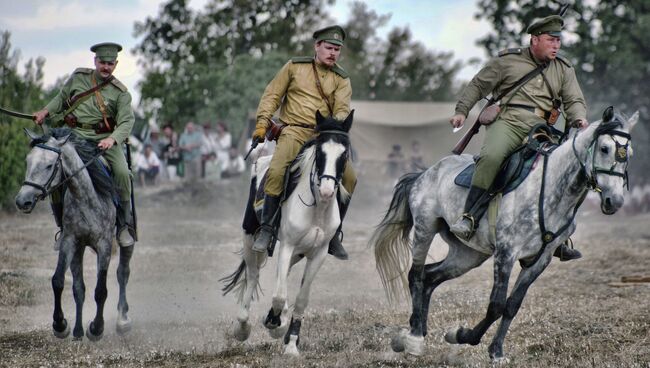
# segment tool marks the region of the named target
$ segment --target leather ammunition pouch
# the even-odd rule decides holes
[[[479,121],[481,125],[488,125],[495,121],[496,117],[497,117],[501,110],[500,105],[496,104],[491,104],[493,105],[486,106],[481,112],[478,117],[478,121]]]
[[[307,124],[303,124],[297,123],[288,125],[281,122],[280,123],[276,122],[272,119],[269,119],[269,124],[266,131],[265,137],[269,141],[277,140],[280,136],[283,129],[288,126],[297,127],[308,129],[313,129],[315,127]]]

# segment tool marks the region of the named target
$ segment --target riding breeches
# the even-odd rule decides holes
[[[105,151],[103,155],[109,163],[110,166],[113,173],[113,180],[121,200],[122,201],[130,200],[131,194],[131,188],[130,173],[124,153],[122,144],[115,144],[109,149]]]
[[[273,196],[278,196],[283,192],[284,176],[288,167],[293,161],[306,141],[313,136],[313,131],[300,128],[286,127],[282,132],[278,139],[274,153],[269,166],[265,187],[265,194]],[[341,181],[343,187],[352,195],[356,185],[356,175],[349,160],[345,166]],[[307,132],[298,131],[300,129]]]
[[[487,126],[484,140],[472,179],[471,185],[486,190],[491,186],[503,163],[509,155],[510,155],[520,146],[531,128],[522,124],[514,124],[508,121],[498,119],[491,124]]]

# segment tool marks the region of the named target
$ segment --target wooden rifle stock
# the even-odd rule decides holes
[[[451,152],[459,156],[464,151],[467,146],[474,135],[478,133],[481,125],[478,118],[470,128],[462,137],[455,146]]]

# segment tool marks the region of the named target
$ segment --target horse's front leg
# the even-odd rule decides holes
[[[556,247],[547,247],[541,257],[532,265],[526,268],[522,268],[515,285],[506,303],[505,309],[500,323],[496,333],[488,349],[489,354],[492,360],[497,361],[504,359],[503,348],[503,343],[509,327],[511,323],[518,311],[521,305],[529,287],[546,268],[550,263],[552,259],[554,251]]]
[[[68,323],[64,316],[61,304],[61,297],[65,283],[65,274],[70,264],[71,256],[67,253],[67,249],[71,249],[64,243],[70,239],[66,239],[64,234],[61,245],[61,249],[59,253],[56,269],[51,281],[54,295],[54,303],[53,322],[52,326],[54,335],[59,338],[66,338],[70,332],[70,328]]]
[[[109,239],[102,239],[97,245],[97,282],[94,296],[97,308],[95,318],[89,325],[86,331],[86,336],[92,341],[97,341],[102,338],[104,327],[104,323],[103,312],[105,303],[107,296],[107,288],[106,284],[107,280],[107,273],[110,261],[111,244]]]
[[[283,353],[296,356],[299,354],[298,348],[301,324],[304,316],[304,312],[308,304],[311,286],[327,255],[327,244],[320,247],[316,255],[312,258],[308,259],[304,271],[300,289],[296,297],[294,308],[292,315],[291,322],[284,338],[285,349]]]
[[[295,248],[293,244],[283,241],[281,244],[278,257],[275,292],[273,293],[272,306],[264,322],[265,327],[270,330],[275,329],[281,325],[281,315],[284,308],[285,308],[287,295],[287,280],[289,271],[291,264],[292,253]]]
[[[473,328],[469,329],[461,327],[454,331],[448,332],[445,337],[446,341],[450,343],[477,345],[489,327],[502,316],[505,309],[507,295],[508,283],[515,260],[513,253],[506,247],[498,247],[494,259],[494,282],[486,315],[486,317],[482,320]]]
[[[116,324],[116,330],[119,335],[124,334],[130,331],[132,326],[132,323],[127,314],[129,310],[129,307],[126,296],[126,288],[129,280],[130,272],[130,260],[133,254],[134,249],[134,245],[127,247],[119,247],[120,255],[117,271],[117,278],[119,286],[118,314]]]
[[[75,325],[73,331],[73,336],[75,340],[79,340],[83,338],[84,334],[83,323],[83,307],[85,296],[85,284],[83,278],[83,256],[85,248],[84,246],[80,246],[76,243],[70,266],[71,273],[73,278],[73,294],[76,306],[76,314]]]

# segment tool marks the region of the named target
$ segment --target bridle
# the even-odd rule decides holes
[[[54,152],[57,154],[56,162],[48,179],[44,184],[41,184],[26,180],[23,183],[23,185],[31,186],[41,191],[41,193],[36,196],[36,201],[44,199],[59,188],[66,184],[74,177],[93,163],[103,152],[101,150],[83,165],[69,176],[66,176],[62,168],[62,160],[61,158],[62,152],[60,148],[49,146],[43,143],[37,143],[32,146],[36,147]],[[52,186],[55,177],[60,169],[64,179],[57,184]],[[64,144],[67,142],[70,137],[69,135],[63,143]]]
[[[598,193],[602,193],[602,189],[597,182],[597,174],[622,177],[624,180],[624,185],[629,191],[629,184],[627,167],[629,163],[628,160],[629,145],[631,141],[631,134],[618,130],[610,130],[604,131],[598,134],[595,134],[587,150],[587,156],[583,162],[579,156],[575,146],[577,134],[573,138],[572,146],[574,154],[580,164],[581,170],[585,175],[587,179],[587,186]],[[610,168],[596,166],[594,148],[599,137],[604,135],[609,135],[615,143],[616,147],[615,154],[615,161]],[[628,139],[625,144],[621,144],[613,137],[618,136]],[[589,159],[591,155],[591,171],[587,170],[586,163]],[[617,171],[615,169],[618,164],[623,164],[623,172]]]
[[[304,205],[311,207],[316,205],[316,195],[315,188],[318,187],[319,188],[323,179],[330,179],[334,181],[335,191],[339,189],[341,178],[327,174],[317,176],[316,159],[314,158],[310,172],[310,190],[315,201],[311,205],[307,204],[300,198]],[[350,135],[347,132],[335,130],[325,130],[318,133],[323,134],[330,134],[341,135],[347,137]]]

